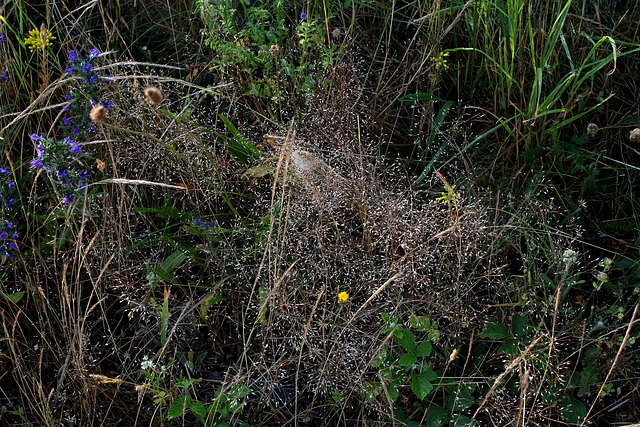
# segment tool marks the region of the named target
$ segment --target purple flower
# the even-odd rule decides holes
[[[101,102],[102,105],[108,110],[110,110],[112,105],[110,100],[105,102]]]
[[[9,199],[6,203],[6,207],[7,209],[14,205],[15,203],[15,199],[13,198],[11,199]]]
[[[93,67],[91,63],[89,62],[84,64],[81,67],[82,71],[86,73],[87,72]]]
[[[8,234],[7,231],[2,231],[2,233],[0,233],[0,239],[6,239],[8,238]]]
[[[65,68],[66,73],[70,75],[73,73],[74,69],[74,67],[72,66]]]
[[[100,52],[96,49],[91,49],[89,53],[90,53],[89,57],[89,61],[90,60],[99,56],[100,54]]]
[[[82,170],[79,174],[79,178],[82,180],[85,180],[87,177],[87,172],[86,170]]]
[[[4,34],[0,34],[0,43],[4,43],[6,40],[5,36]]]
[[[307,15],[305,12],[301,12],[300,15],[300,19],[304,21],[305,20],[306,20],[308,16]]]
[[[40,158],[36,159],[35,159],[30,162],[31,166],[35,168],[36,169],[42,169],[44,165]]]
[[[7,184],[7,187],[11,190],[13,190],[15,187],[15,183],[13,181],[9,181]]]
[[[9,170],[4,168],[0,166],[0,174],[7,175],[9,174]]]
[[[69,117],[65,117],[63,122],[65,126],[66,125],[69,126],[73,124],[73,122]]]
[[[0,74],[0,82],[3,83],[7,82],[9,78],[6,70],[1,73]]]
[[[35,134],[30,135],[30,138],[34,141],[38,141],[42,138],[40,136],[34,133]]]
[[[70,50],[68,54],[68,58],[70,63],[72,63],[76,61],[77,59],[77,55],[74,50]]]

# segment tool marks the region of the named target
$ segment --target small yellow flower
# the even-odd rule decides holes
[[[436,198],[436,202],[444,204],[447,204],[460,198],[460,194],[453,191],[454,190],[456,186],[454,184],[449,190],[447,187],[446,191],[442,192],[442,197],[440,197]]]
[[[37,49],[43,49],[43,47],[48,47],[52,45],[52,40],[57,39],[51,33],[50,31],[45,28],[43,23],[43,26],[39,29],[35,28],[29,32],[30,36],[24,40],[25,44],[30,50],[32,52]]]
[[[345,303],[347,302],[349,298],[349,294],[346,292],[341,292],[338,294],[339,302],[341,303]]]

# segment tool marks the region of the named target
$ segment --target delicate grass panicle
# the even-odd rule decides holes
[[[10,425],[177,425],[234,426],[267,425],[384,426],[625,425],[640,419],[637,397],[640,285],[638,194],[640,187],[638,81],[637,8],[571,1],[372,2],[190,1],[105,2],[77,7],[66,1],[40,4],[9,0],[0,17],[0,382],[0,419]]]

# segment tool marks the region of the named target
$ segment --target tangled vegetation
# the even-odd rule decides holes
[[[8,0],[0,10],[0,425],[143,425],[476,426],[627,425],[640,419],[640,326],[640,220],[638,216],[640,116],[640,3],[603,0],[446,0],[440,1],[312,0],[48,1]]]

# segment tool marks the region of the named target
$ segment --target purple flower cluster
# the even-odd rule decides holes
[[[0,164],[0,225],[0,251],[0,255],[9,258],[13,258],[15,253],[18,249],[15,240],[19,237],[17,232],[15,231],[13,222],[6,220],[15,203],[16,186],[11,177],[10,171],[4,168]]]
[[[99,98],[99,85],[102,80],[110,81],[110,76],[105,76],[100,72],[95,69],[95,62],[101,53],[97,50],[93,48],[85,60],[73,50],[68,52],[69,66],[64,70],[71,76],[78,76],[80,83],[78,87],[71,90],[65,97],[70,102],[64,107],[64,111],[68,112],[67,116],[64,120],[62,128],[69,135],[76,135],[82,132],[96,132],[96,128],[93,122],[89,118],[89,112],[96,104],[100,104],[106,108],[111,109],[111,101],[101,101]],[[81,101],[90,101],[90,106],[85,102]]]
[[[81,146],[68,137],[56,142],[55,139],[33,134],[31,138],[36,144],[37,157],[30,162],[33,168],[45,171],[50,179],[55,183],[61,186],[65,196],[62,202],[68,205],[75,197],[77,191],[82,189],[86,186],[87,171],[76,166],[77,162],[76,158],[81,152]]]
[[[9,78],[6,70],[0,73],[0,83],[4,83],[8,81]]]
[[[203,218],[197,218],[193,220],[193,225],[197,227],[202,231],[209,231],[209,230],[218,226],[217,222],[215,219],[209,220],[207,220]]]

